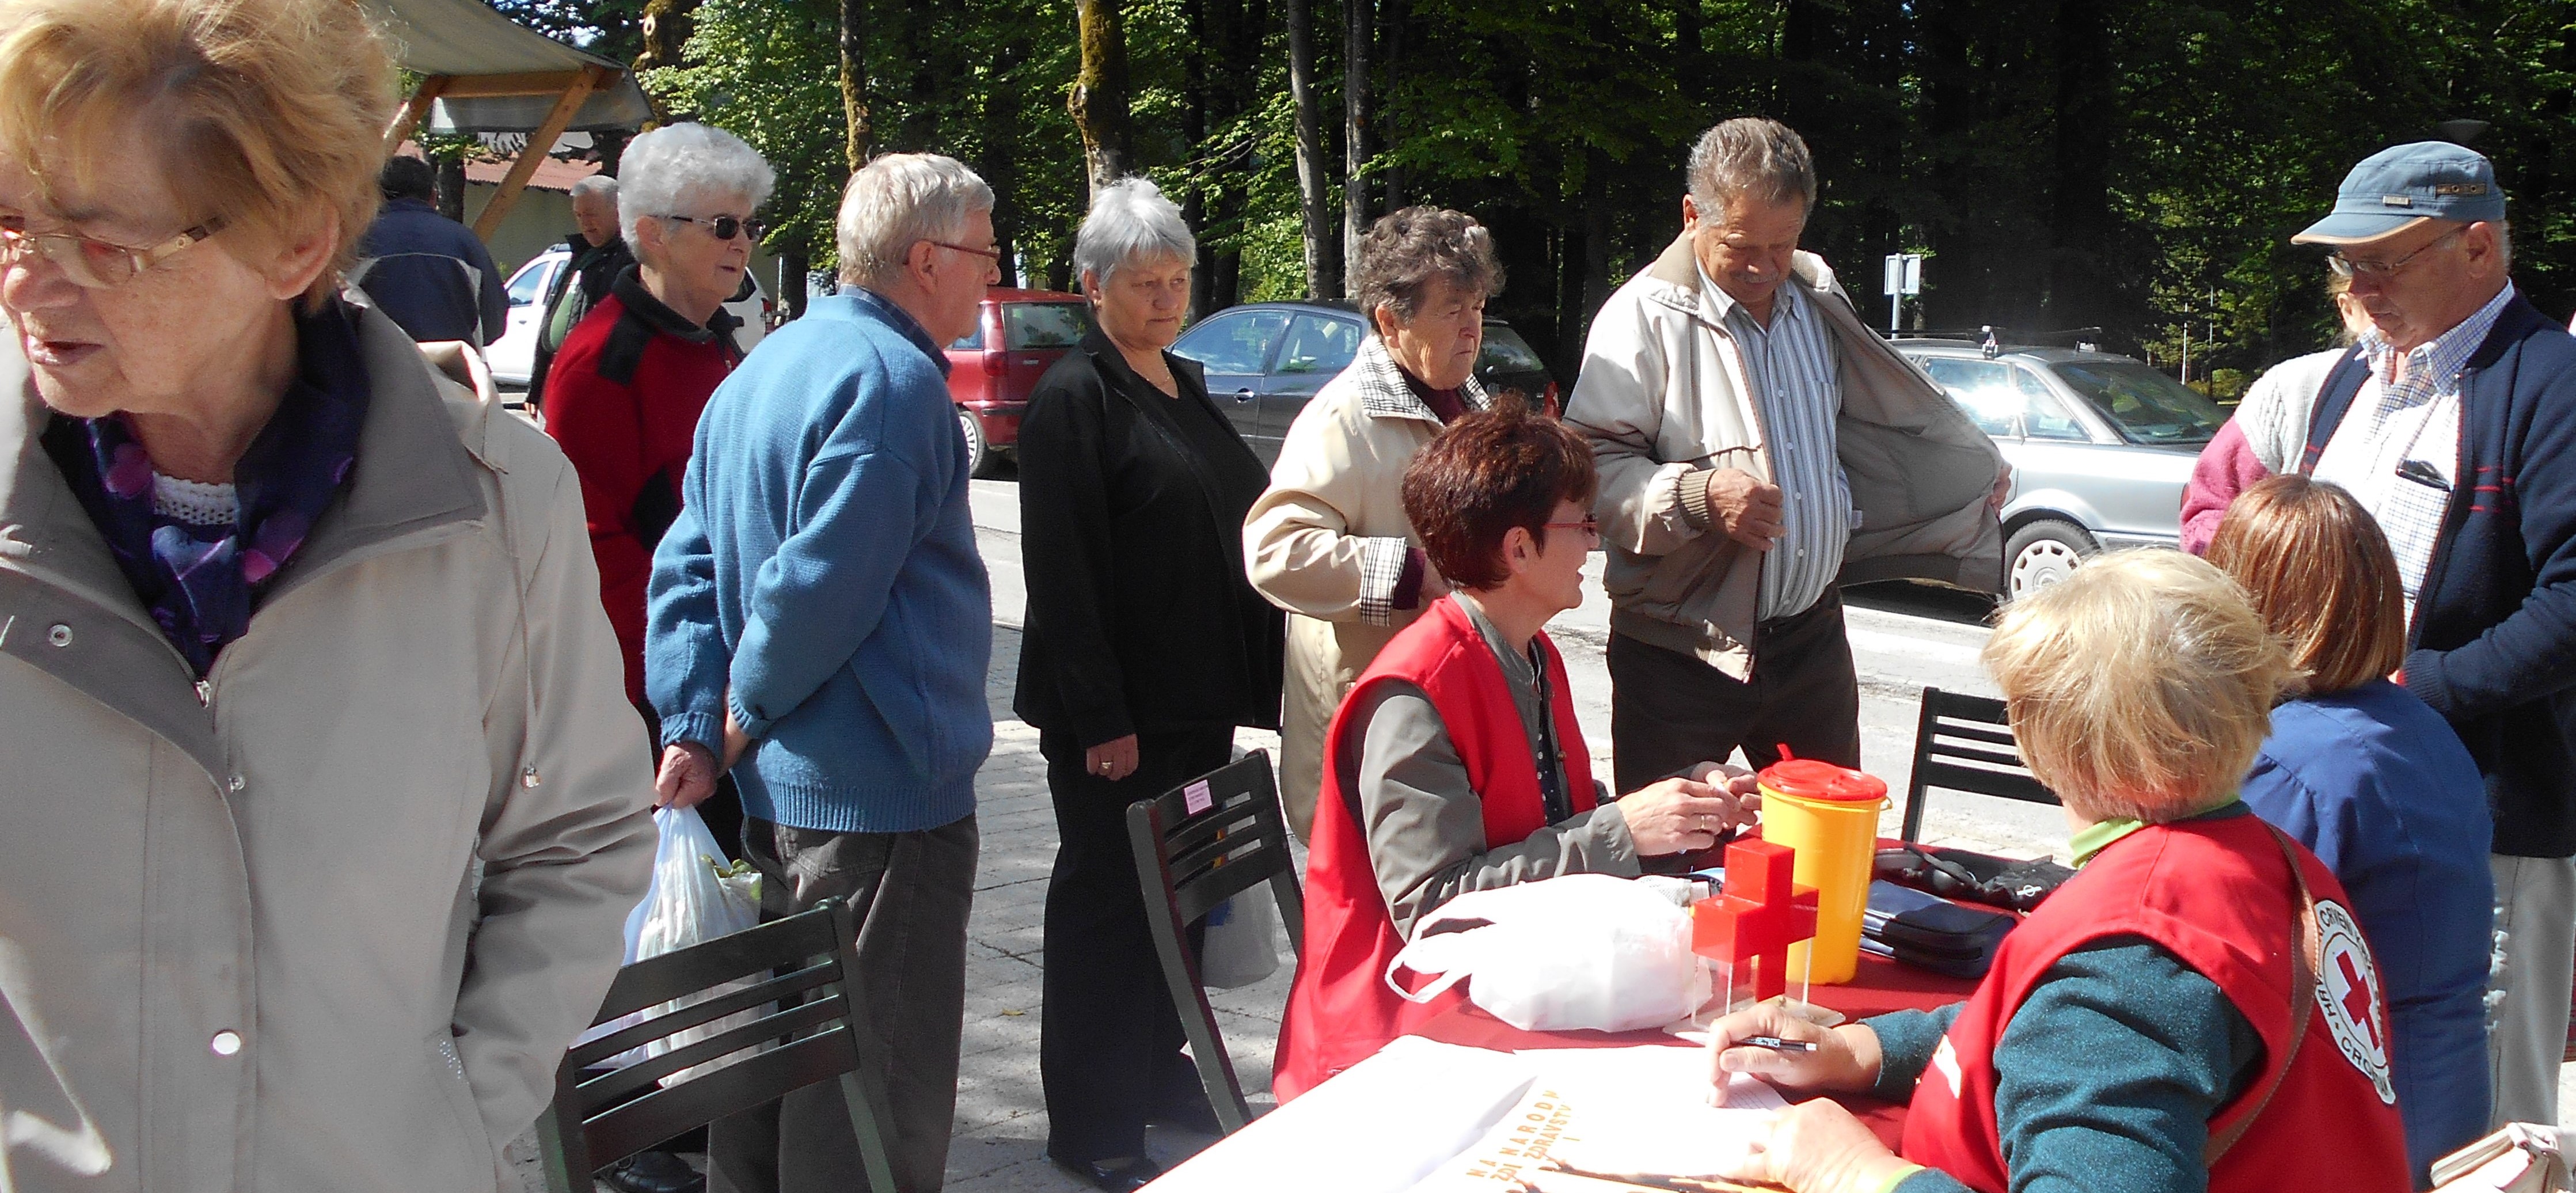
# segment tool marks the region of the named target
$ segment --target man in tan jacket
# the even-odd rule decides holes
[[[1756,768],[1776,760],[1783,743],[1799,756],[1859,765],[1858,690],[1840,603],[1839,584],[1910,576],[1993,592],[2001,580],[1999,508],[2009,488],[2009,470],[1995,447],[1924,374],[1863,325],[1822,259],[1795,250],[1817,190],[1811,155],[1796,132],[1766,118],[1738,118],[1709,129],[1691,153],[1681,235],[1658,260],[1619,289],[1596,316],[1565,419],[1592,442],[1603,481],[1596,508],[1609,556],[1604,580],[1613,604],[1607,660],[1613,684],[1612,734],[1618,787],[1624,790],[1702,759],[1725,759],[1740,745]]]

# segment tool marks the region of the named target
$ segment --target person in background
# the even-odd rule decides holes
[[[1324,733],[1344,695],[1384,644],[1448,590],[1418,545],[1402,508],[1400,481],[1411,456],[1447,423],[1489,404],[1472,373],[1481,347],[1485,302],[1504,282],[1490,231],[1467,214],[1414,206],[1381,217],[1369,230],[1351,267],[1350,289],[1368,327],[1351,363],[1304,406],[1285,435],[1270,483],[1243,526],[1244,548],[1253,586],[1288,614],[1279,781],[1287,821],[1302,840],[1309,837],[1321,776]]]
[[[1240,526],[1268,479],[1257,457],[1211,400],[1196,364],[1167,353],[1189,307],[1196,242],[1177,207],[1148,180],[1130,177],[1100,190],[1072,253],[1098,326],[1051,367],[1032,392],[1017,444],[1027,611],[1014,711],[1039,730],[1060,842],[1047,892],[1041,1071],[1046,1096],[1049,1157],[1104,1190],[1130,1190],[1160,1174],[1141,1147],[1149,1118],[1219,1134],[1154,949],[1127,831],[1126,808],[1229,763],[1236,726],[1277,729],[1284,616],[1252,590],[1243,566]]]
[[[621,923],[645,891],[654,847],[650,772],[616,682],[616,640],[601,609],[573,471],[545,435],[437,371],[401,327],[346,296],[340,279],[375,208],[396,72],[365,11],[342,0],[0,0],[0,389],[0,868],[0,1186],[107,1193],[320,1190],[489,1193],[521,1179],[502,1154],[552,1099],[561,1055],[592,1019],[621,959]],[[453,344],[431,352],[476,377]]]
[[[1783,742],[1795,756],[1859,766],[1858,681],[1844,627],[1840,583],[1913,576],[1989,592],[2002,586],[2002,532],[1996,514],[2009,492],[2009,468],[1988,439],[1924,373],[1863,324],[1825,261],[1796,249],[1819,191],[1811,154],[1799,134],[1770,119],[1743,117],[1709,128],[1689,155],[1680,237],[1608,299],[1592,323],[1565,419],[1591,442],[1603,477],[1598,512],[1607,542],[1613,754],[1620,786],[1634,786],[1703,758],[1726,759],[1740,747],[1757,769],[1778,760]]]
[[[486,247],[471,230],[439,213],[435,207],[435,173],[428,161],[407,155],[387,158],[379,181],[385,203],[365,234],[360,260],[350,277],[382,311],[418,342],[464,341],[480,348],[501,336],[506,324],[508,305],[505,284]]]
[[[859,957],[888,1073],[891,1164],[899,1193],[931,1193],[942,1186],[953,1119],[964,999],[966,928],[979,850],[974,779],[993,742],[985,686],[991,650],[992,600],[969,514],[966,447],[950,403],[943,345],[973,329],[986,287],[998,281],[992,190],[965,165],[941,155],[886,154],[851,176],[837,218],[837,248],[847,286],[771,337],[720,385],[700,417],[677,518],[658,546],[648,597],[645,685],[663,728],[658,798],[666,807],[698,804],[730,770],[745,804],[744,851],[761,873],[764,916],[793,915],[829,897],[848,900],[861,923]],[[711,1190],[844,1187],[861,1182],[861,1160],[839,1089],[826,1082],[710,1128]]]
[[[2513,285],[2505,198],[2485,157],[2454,144],[2427,141],[2387,149],[2357,165],[2344,181],[2332,212],[2292,240],[2332,246],[2373,326],[2354,356],[2329,375],[2296,469],[2345,488],[2376,520],[2395,556],[2406,601],[2407,649],[2396,680],[2446,719],[2478,764],[2494,816],[2493,850],[2502,967],[2489,1040],[2496,1121],[2558,1122],[2558,1083],[2568,1035],[2571,967],[2576,967],[2576,698],[2576,466],[2576,340],[2531,305]]]
[[[552,362],[571,330],[593,306],[606,299],[615,280],[635,259],[621,231],[618,203],[619,180],[615,177],[594,174],[574,184],[569,198],[577,229],[562,246],[569,255],[566,265],[554,273],[540,307],[540,324],[535,345],[528,396],[530,406],[542,411],[545,383]]]
[[[1912,1102],[1895,1153],[1839,1103],[1819,1097],[1782,1110],[1727,1176],[1781,1183],[1800,1193],[1943,1193],[1971,1189],[2267,1193],[2288,1188],[2397,1193],[2413,1187],[2389,1064],[2381,979],[2350,899],[2333,873],[2303,846],[2250,812],[2235,793],[2267,732],[2267,712],[2294,674],[2283,646],[2234,583],[2207,562],[2174,550],[2112,552],[2006,607],[1985,651],[2023,758],[2064,804],[2078,873],[2010,933],[1972,997],[1934,1012],[1901,1011],[1826,1030],[1770,1004],[1731,1014],[1712,1025],[1716,1076],[1747,1072],[1787,1091],[1859,1091]],[[1758,1034],[1814,1043],[1816,1051],[1792,1054],[1738,1043]]]
[[[1589,515],[1597,480],[1589,447],[1552,418],[1510,406],[1461,416],[1412,459],[1400,484],[1404,511],[1450,590],[1377,654],[1332,721],[1305,885],[1305,940],[1279,1036],[1273,1089],[1283,1103],[1376,1051],[1435,1008],[1405,1003],[1388,987],[1386,974],[1417,919],[1458,894],[1575,873],[1639,874],[1642,860],[1708,848],[1746,818],[1752,778],[1707,761],[1614,801],[1595,781],[1564,665],[1541,626],[1583,600],[1582,566],[1598,535]]]
[[[2487,863],[2493,829],[2475,762],[2438,714],[2385,678],[2403,657],[2405,634],[2395,560],[2375,523],[2350,495],[2337,487],[2294,474],[2262,480],[2239,496],[2217,529],[2206,557],[2243,586],[2272,631],[2290,645],[2293,666],[2305,676],[2279,706],[2240,794],[2250,808],[2312,849],[2343,883],[2380,963],[2391,1023],[2391,1067],[2415,1179],[2424,1185],[2431,1162],[2487,1133],[2490,1103],[2483,1017],[2495,888]]]
[[[2181,517],[2181,550],[2203,555],[2233,497],[2263,478],[2294,471],[2326,377],[2371,327],[2367,313],[2350,292],[2350,272],[2338,266],[2329,270],[2328,293],[2342,328],[2336,347],[2286,360],[2267,370],[2249,386],[2232,416],[2200,454],[2184,492]]]

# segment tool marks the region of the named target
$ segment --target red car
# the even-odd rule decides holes
[[[1064,292],[997,287],[989,289],[981,304],[977,330],[946,346],[951,367],[949,385],[970,454],[973,476],[985,477],[995,470],[996,459],[1012,450],[1031,391],[1049,367],[1086,334],[1092,325],[1087,303],[1080,295]]]

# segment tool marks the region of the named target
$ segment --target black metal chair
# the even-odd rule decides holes
[[[1196,1067],[1224,1133],[1240,1130],[1252,1118],[1200,978],[1199,959],[1187,939],[1187,930],[1228,898],[1267,882],[1275,899],[1293,951],[1302,952],[1302,894],[1268,754],[1258,751],[1159,797],[1137,801],[1128,807],[1129,832],[1150,925],[1175,1008],[1179,1008]]]
[[[2033,803],[2059,805],[2059,799],[2035,778],[2018,757],[2002,700],[1925,687],[1900,837],[1907,843],[1918,841],[1927,790],[1934,787]]]
[[[870,1188],[885,1193],[895,1188],[887,1155],[886,1096],[880,1062],[867,1039],[867,1013],[858,981],[855,915],[840,900],[827,900],[798,915],[637,962],[620,970],[594,1022],[604,1024],[641,1011],[647,1019],[570,1049],[558,1071],[556,1098],[539,1123],[549,1187],[559,1193],[590,1193],[595,1170],[717,1119],[773,1101],[787,1092],[839,1077]],[[743,1011],[759,1017],[638,1063],[607,1068],[620,1053]],[[661,1087],[658,1081],[676,1071],[731,1056],[728,1062]],[[663,1004],[712,991],[714,996],[671,1011]]]

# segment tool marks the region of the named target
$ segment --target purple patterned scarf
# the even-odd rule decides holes
[[[220,649],[245,634],[255,603],[307,536],[351,472],[370,395],[357,332],[358,310],[336,301],[318,315],[297,314],[299,370],[268,424],[261,430],[234,469],[239,519],[232,527],[195,527],[154,512],[152,464],[124,414],[86,420],[55,414],[41,439],[147,609],[200,678],[207,676]]]

